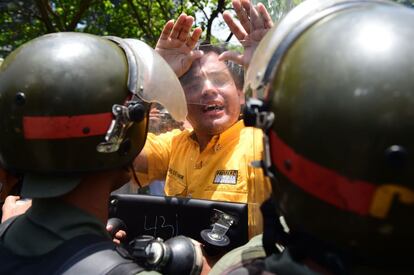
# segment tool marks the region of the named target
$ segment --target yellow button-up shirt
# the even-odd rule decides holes
[[[249,204],[249,238],[262,232],[262,220],[260,210],[261,203],[270,196],[271,188],[269,181],[264,176],[262,169],[252,167],[250,162],[262,159],[263,145],[263,135],[261,130],[244,126],[243,121],[239,121],[220,135],[214,136],[205,149],[201,152],[198,144],[193,138],[193,132],[188,130],[176,130],[159,135],[148,134],[147,140],[144,149],[148,159],[148,174],[138,173],[138,178],[143,185],[149,184],[152,180],[166,179],[165,188],[166,195],[171,196],[191,197],[192,198],[247,203]]]

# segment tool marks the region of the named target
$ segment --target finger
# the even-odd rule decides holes
[[[258,11],[263,21],[264,27],[267,28],[272,28],[273,26],[273,21],[265,6],[261,3],[258,3],[257,8]]]
[[[230,30],[236,37],[239,41],[245,39],[245,38],[247,35],[246,31],[244,29],[241,25],[241,24],[234,20],[233,19],[231,15],[228,11],[227,11],[223,13],[223,18]]]
[[[161,116],[160,115],[160,111],[158,109],[154,108],[155,109],[151,109],[149,114],[150,118],[157,117]]]
[[[18,206],[22,209],[28,209],[31,205],[32,201],[30,199],[27,199],[23,200],[18,200],[15,202],[16,206]]]
[[[185,14],[181,14],[178,18],[173,27],[172,31],[170,35],[170,39],[171,38],[175,39],[178,38],[181,31],[181,30],[185,24],[187,15]]]
[[[202,33],[202,29],[199,27],[197,27],[193,32],[189,39],[187,41],[186,45],[191,49],[193,49],[199,40],[200,37]]]
[[[107,227],[106,228],[107,232],[111,233],[112,229],[113,229],[113,225],[109,224],[105,226]]]
[[[120,230],[117,232],[116,233],[114,237],[120,240],[124,239],[126,236],[126,232],[122,230]]]
[[[156,109],[151,109],[150,111],[150,115],[156,115],[160,114],[160,110],[159,110],[155,108]]]
[[[184,42],[189,38],[190,31],[193,23],[194,22],[194,18],[192,16],[188,16],[185,21],[180,32],[178,39]]]
[[[204,55],[204,52],[200,50],[195,50],[193,51],[192,51],[190,55],[191,60],[191,64],[194,60],[196,60],[200,58]]]
[[[232,61],[240,65],[244,65],[243,59],[243,55],[237,52],[231,51],[226,51],[219,55],[219,60],[221,61],[225,61],[227,60]]]
[[[251,24],[249,18],[249,17],[244,8],[243,8],[241,3],[240,0],[234,0],[232,1],[233,7],[240,22],[244,29],[247,33],[250,33],[251,28]]]
[[[243,8],[249,16],[250,18],[250,22],[251,26],[250,28],[256,29],[260,28],[264,28],[264,24],[262,19],[259,15],[258,11],[256,9],[249,0],[242,0],[242,6]]]
[[[8,203],[16,203],[16,201],[20,199],[20,196],[16,196],[11,195],[7,196],[5,200],[5,204]]]
[[[174,20],[172,19],[173,20],[169,20],[164,26],[160,36],[159,40],[167,40],[169,37],[173,28],[174,24]]]

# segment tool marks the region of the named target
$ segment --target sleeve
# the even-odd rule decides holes
[[[213,275],[228,274],[229,272],[237,270],[239,268],[243,268],[249,265],[252,261],[265,258],[266,256],[262,243],[262,235],[258,235],[251,239],[249,242],[242,246],[232,250],[226,254],[216,263],[214,265],[208,275]],[[239,274],[251,274],[249,273],[236,273]],[[256,274],[262,274],[260,273],[253,273]]]
[[[138,178],[141,184],[145,186],[155,180],[165,180],[166,175],[168,170],[171,153],[172,143],[174,138],[182,132],[179,130],[174,130],[160,135],[156,135],[152,133],[148,133],[146,142],[143,150],[146,155],[148,164],[148,169],[147,173],[137,173]]]

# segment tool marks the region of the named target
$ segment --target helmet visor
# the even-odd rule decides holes
[[[133,52],[138,65],[138,85],[136,85],[136,91],[131,91],[138,95],[143,100],[147,102],[157,102],[164,106],[175,120],[184,121],[187,115],[187,107],[184,93],[179,81],[172,69],[170,67],[158,53],[148,45],[136,39],[123,39],[129,45]]]
[[[346,2],[346,0],[311,0],[305,1],[295,8],[293,7],[302,1],[291,1],[287,0],[272,4],[266,4],[268,1],[259,0],[255,0],[256,3],[261,2],[269,9],[269,12],[274,20],[281,20],[280,23],[274,25],[267,33],[261,41],[254,54],[248,70],[246,74],[244,89],[245,94],[248,96],[264,99],[266,96],[264,87],[266,86],[273,72],[277,67],[278,64],[273,62],[274,56],[276,51],[289,34],[293,32],[297,28],[308,18],[318,12],[341,3]]]

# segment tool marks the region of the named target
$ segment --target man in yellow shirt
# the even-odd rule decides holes
[[[233,33],[243,44],[245,49],[242,55],[210,46],[194,49],[202,31],[198,27],[190,34],[193,18],[182,14],[176,22],[170,21],[166,24],[157,45],[156,49],[167,61],[179,77],[185,92],[188,109],[188,119],[194,130],[174,131],[157,136],[149,134],[144,150],[136,160],[135,165],[140,183],[145,185],[156,179],[166,179],[165,190],[166,195],[247,203],[249,204],[249,236],[251,237],[261,232],[262,223],[259,206],[270,195],[271,189],[269,182],[265,179],[262,171],[253,167],[250,162],[262,159],[262,133],[258,130],[246,127],[240,119],[241,107],[244,102],[241,78],[243,70],[232,61],[246,67],[257,44],[272,25],[271,19],[263,5],[252,6],[248,0],[234,0],[233,5],[241,24],[237,24],[229,13],[224,13],[224,19]]]

